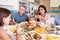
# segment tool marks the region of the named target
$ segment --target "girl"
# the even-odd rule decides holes
[[[11,39],[6,33],[3,28],[4,25],[9,25],[9,23],[11,19],[11,15],[9,10],[4,8],[0,8],[0,40],[11,40]],[[19,27],[17,27],[16,34],[16,40],[20,40],[20,35],[19,34],[21,31]]]

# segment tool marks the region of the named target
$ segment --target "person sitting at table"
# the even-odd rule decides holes
[[[51,15],[47,13],[47,10],[45,6],[44,5],[40,5],[38,8],[38,15],[35,16],[35,18],[38,19],[36,20],[47,24],[51,24],[50,16]]]
[[[33,30],[34,28],[38,26],[36,21],[35,20],[30,18],[27,22],[23,23],[23,21],[20,26],[24,31],[25,32]]]
[[[27,24],[26,23],[26,28],[29,29],[33,29],[38,26],[36,21],[35,20],[30,18]]]
[[[19,7],[19,9],[18,13],[12,14],[12,17],[16,23],[20,23],[26,21],[30,20],[28,19],[30,18],[26,15],[25,11],[26,13],[26,7],[22,5],[22,6]]]
[[[0,40],[12,40],[8,35],[4,29],[3,26],[5,25],[9,25],[9,23],[11,19],[11,15],[9,10],[4,8],[0,8]],[[17,27],[16,32],[16,40],[20,40],[20,34],[21,30],[20,27]]]
[[[60,15],[58,15],[55,19],[55,25],[60,25]]]
[[[33,19],[30,19],[26,25],[26,29],[29,29],[27,31],[35,30],[35,31],[43,34],[44,33],[46,32],[44,31],[45,29],[38,25],[37,21]]]

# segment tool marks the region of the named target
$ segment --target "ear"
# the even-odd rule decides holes
[[[4,16],[3,18],[3,22],[4,22],[6,18]]]

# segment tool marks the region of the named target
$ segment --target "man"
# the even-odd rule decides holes
[[[26,7],[24,6],[20,6],[18,13],[13,14],[12,17],[13,17],[15,22],[18,23],[25,22],[23,21],[28,21],[29,18],[28,17],[25,13],[26,11]]]
[[[60,25],[60,15],[55,18],[55,23],[56,25]]]

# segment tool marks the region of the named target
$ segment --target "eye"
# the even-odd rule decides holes
[[[29,24],[31,24],[30,22]]]
[[[25,11],[24,9],[20,9],[20,10]]]
[[[22,8],[19,10],[24,10]]]
[[[40,10],[42,10],[41,8]]]

